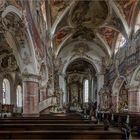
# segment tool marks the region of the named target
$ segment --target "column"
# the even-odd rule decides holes
[[[91,99],[93,103],[95,100],[94,85],[94,81],[93,83],[94,79],[92,76],[91,85]]]
[[[3,101],[3,78],[0,74],[0,102],[2,105]]]
[[[93,95],[92,97],[93,92],[92,87],[92,77],[90,77],[89,80],[89,97],[87,97],[91,100],[89,101],[93,101]]]
[[[39,115],[39,85],[38,81],[39,77],[37,75],[33,75],[31,74],[29,75],[23,75],[23,116],[26,117],[38,117]]]
[[[129,88],[128,95],[128,111],[134,113],[139,113],[140,111],[140,87],[134,87],[130,89]]]
[[[97,74],[97,92],[98,94],[100,90],[102,87],[103,89],[104,81],[104,75],[102,73],[98,73],[100,74]],[[97,93],[97,107],[99,105],[100,101],[99,93],[98,95]]]
[[[60,89],[64,92],[63,99],[64,103],[66,103],[66,80],[65,75],[59,75],[59,89]]]

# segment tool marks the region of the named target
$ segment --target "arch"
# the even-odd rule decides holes
[[[73,4],[73,1],[64,11],[62,14],[63,15],[58,16],[55,21],[52,27],[51,32],[51,38],[53,38],[53,34],[54,35],[57,28],[57,26],[62,20],[65,16],[66,14],[69,10]]]
[[[77,57],[73,59],[71,59],[68,63],[64,65],[62,72],[63,75],[67,74],[66,73],[66,71],[69,65],[76,60],[80,58],[86,61],[91,64],[97,73],[100,73],[100,68],[98,68],[98,67],[94,62],[93,63],[91,59],[84,56],[81,58],[80,56],[78,57]]]
[[[139,81],[138,81],[140,78],[140,66],[138,66],[135,70],[133,74],[132,73],[132,77],[130,81],[130,82],[129,86],[130,84],[130,87],[133,87],[139,85]]]
[[[106,50],[109,57],[113,56],[112,55],[112,52],[109,46],[103,38],[99,33],[96,33],[97,36],[101,41],[104,45],[104,47]]]
[[[120,90],[122,85],[123,85],[124,81],[126,81],[125,77],[124,76],[120,76],[116,78],[112,86],[112,94],[113,96],[117,96]]]
[[[14,6],[10,5],[8,6],[7,6],[5,10],[4,10],[2,14],[2,18],[3,18],[9,13],[15,13],[21,20],[23,16],[21,11],[17,8]]]
[[[101,52],[110,57],[110,54],[112,53],[109,53],[107,48],[105,47],[107,46],[103,46],[99,45],[95,40],[94,42],[87,40],[89,41],[85,40],[87,41],[83,40],[73,40],[75,41],[71,41],[67,44],[66,44],[63,42],[65,44],[61,45],[62,46],[58,48],[56,54],[54,55],[59,56],[63,49],[70,46],[72,47],[77,44],[80,43],[84,43],[90,45],[88,46],[94,50],[93,46],[99,47],[98,48],[100,51]],[[72,32],[69,36],[68,34],[68,38],[66,37],[66,40],[65,41],[67,41],[67,39],[73,35],[72,34]],[[99,53],[98,54],[99,56]]]
[[[131,32],[131,34],[137,33],[135,31],[136,19],[137,21],[139,11],[140,1],[136,1],[135,3],[134,10],[132,14],[132,16],[130,22],[130,27],[132,27]]]
[[[114,1],[109,1],[109,2],[111,6],[114,10],[117,15],[122,22],[126,33],[128,37],[129,31],[129,27],[127,22],[125,18],[124,19],[125,16],[121,14],[120,10],[119,9],[116,5]]]
[[[22,72],[26,69],[27,70],[31,73],[36,73],[34,74],[38,73],[37,61],[34,44],[32,38],[31,34],[29,30],[29,26],[28,28],[26,18],[24,18],[25,15],[18,9],[14,6],[10,5],[11,6],[7,6],[3,12],[2,15],[3,26],[6,27],[5,23],[4,22],[4,17],[5,19],[8,14],[15,14],[13,15],[18,17],[16,18],[19,18],[24,25],[25,27],[25,38],[26,42],[25,40],[26,45],[25,49],[29,49],[27,50],[31,53],[29,54],[30,55],[25,57],[27,58],[28,56],[28,59],[27,61],[23,60],[25,58],[22,58],[22,53],[18,51],[18,47],[19,47],[16,42],[13,35],[7,30],[5,33],[6,40],[9,45],[13,50],[13,52],[17,61],[18,64],[21,72]],[[34,62],[32,61],[33,59],[34,61]],[[24,21],[22,20],[25,19]],[[32,68],[31,66],[32,64]],[[26,63],[28,64],[25,64]]]
[[[11,102],[11,88],[10,81],[6,78],[4,78],[2,84],[3,89],[2,100],[3,104],[10,104]]]

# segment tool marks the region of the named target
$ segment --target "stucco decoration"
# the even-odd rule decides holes
[[[48,70],[46,65],[44,64],[41,65],[39,76],[40,74],[40,87],[42,88],[43,87],[47,87],[48,77]]]
[[[116,86],[114,87],[119,89],[120,86],[123,81],[123,79],[119,78],[118,79],[115,85]]]
[[[31,53],[29,48],[28,47],[24,47],[28,44],[29,44],[26,34],[27,34],[25,25],[24,25],[23,21],[12,13],[9,13],[2,19],[3,25],[6,31],[9,31],[6,34],[6,36],[14,40],[16,44],[17,46],[18,44],[17,50],[19,53],[22,59],[24,64],[27,65],[30,63],[31,63]]]
[[[4,10],[6,1],[5,0],[1,0],[0,3],[0,11],[3,11]]]
[[[89,52],[90,51],[89,46],[85,43],[81,42],[81,43],[75,45],[73,51],[71,51],[75,53],[75,55],[79,55],[82,56]]]
[[[62,75],[62,71],[64,67],[64,66],[67,62],[67,60],[63,61],[62,62],[62,58],[57,57],[54,61],[55,70],[56,70],[58,75]]]
[[[5,55],[2,55],[0,58],[0,70],[1,72],[6,71],[11,71],[9,72],[16,71],[18,70],[18,66],[15,58],[13,54],[9,54]]]
[[[111,14],[109,19],[107,23],[106,22],[106,26],[110,27],[116,31],[117,32],[121,32],[126,38],[127,36],[127,34],[124,26],[121,20],[113,10],[112,13],[113,14]]]
[[[140,81],[140,70],[139,70],[136,75],[135,78],[136,81]]]
[[[9,0],[6,2],[10,5],[12,5],[16,7],[21,10],[22,8],[22,4],[20,0]]]
[[[77,38],[81,39],[92,40],[95,38],[95,34],[91,28],[83,26],[84,25],[79,25],[79,27],[78,25],[74,31],[73,36],[72,34],[72,39],[77,39]]]
[[[25,4],[25,20],[26,18],[28,25],[27,23],[28,30],[30,34],[32,40],[32,44],[35,49],[36,47],[36,49],[39,53],[40,57],[43,59],[45,55],[45,48],[47,47],[45,43],[46,43],[46,29],[45,22],[43,18],[43,16],[41,10],[41,3],[42,5],[41,1],[34,1],[35,7],[34,11],[31,10],[30,6],[29,1],[27,1],[23,4]]]

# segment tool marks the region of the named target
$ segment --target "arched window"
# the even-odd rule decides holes
[[[16,91],[16,97],[17,107],[22,107],[22,89],[20,85],[18,85]]]
[[[10,83],[8,79],[4,78],[3,83],[3,104],[10,104]]]
[[[117,53],[119,49],[125,47],[126,43],[126,40],[124,36],[120,33],[119,32],[118,38],[116,43],[115,52],[116,53]]]
[[[84,103],[87,103],[88,102],[89,94],[89,82],[90,81],[86,80],[84,82]]]

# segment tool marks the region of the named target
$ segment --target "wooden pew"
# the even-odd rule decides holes
[[[66,123],[70,124],[75,123],[73,124],[77,123],[80,124],[78,123],[82,124],[80,123],[84,124],[82,123],[93,124],[95,123],[95,121],[87,120],[53,120],[39,119],[13,119],[7,118],[9,119],[0,119],[0,124],[8,124],[6,123],[11,124],[26,123],[30,123],[28,124],[32,123],[39,124],[37,123],[42,124],[57,124]]]
[[[58,131],[60,130],[52,131],[44,130],[41,130],[37,131],[0,131],[0,139],[108,139],[122,139],[124,134],[120,131],[92,131],[87,130],[87,131],[83,130],[79,130],[75,131],[71,130]]]
[[[60,119],[54,119],[55,117],[52,119],[50,119],[51,117],[50,115],[48,120],[48,118],[44,117],[32,118],[27,117],[25,118],[14,118],[0,119],[0,139],[122,139],[124,135],[124,133],[119,130],[111,130],[105,131],[104,129],[104,125],[97,124],[95,125],[92,121],[88,120],[78,119],[77,117],[69,116],[65,118],[60,116]],[[69,119],[72,118],[74,119]]]
[[[21,124],[0,124],[0,130],[12,130],[14,131],[21,130],[25,131],[23,130],[31,130],[29,131],[34,130],[104,130],[105,128],[103,124],[95,124],[97,125],[93,124],[65,124],[67,123],[63,124],[33,124],[23,123]]]

